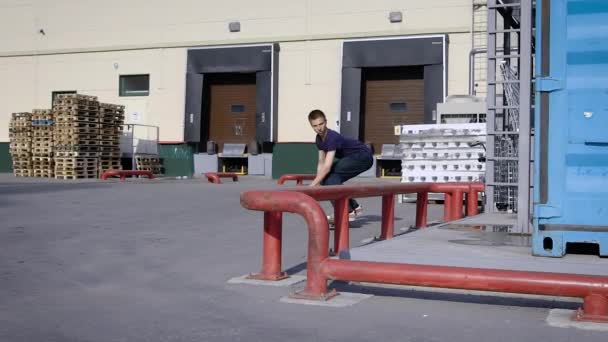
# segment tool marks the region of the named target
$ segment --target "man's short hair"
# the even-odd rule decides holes
[[[322,118],[326,121],[327,121],[326,117],[323,111],[319,110],[320,109],[315,109],[310,112],[308,116],[308,120],[311,121],[321,118]]]

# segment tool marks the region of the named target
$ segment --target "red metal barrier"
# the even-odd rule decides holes
[[[300,214],[307,223],[309,234],[307,264],[307,282],[303,291],[293,294],[292,297],[319,300],[326,300],[337,294],[334,290],[328,291],[327,280],[340,280],[460,289],[573,297],[583,298],[584,304],[574,319],[601,322],[608,322],[608,277],[600,276],[474,268],[405,264],[328,259],[329,228],[324,212],[313,198],[302,193],[291,191],[249,191],[241,194],[241,205],[248,209],[269,212],[290,212]],[[275,235],[268,237],[268,241],[273,245],[273,249],[265,252],[260,279],[273,279],[286,276],[281,272],[280,235],[277,239],[275,228]],[[370,194],[371,188],[365,188],[358,191],[359,198]],[[319,198],[328,198],[330,191],[321,191],[316,193]],[[274,219],[275,226],[280,231],[280,221]],[[381,192],[389,190],[380,186],[377,190]],[[265,213],[265,245],[267,230]]]
[[[218,184],[222,184],[220,178],[232,178],[233,182],[239,181],[238,180],[238,176],[236,173],[228,172],[209,172],[204,174],[210,183]]]
[[[478,193],[475,191],[483,191],[483,183],[400,183],[396,184],[378,183],[363,184],[343,186],[301,187],[289,188],[285,191],[294,191],[304,193],[319,201],[334,200],[334,222],[335,226],[334,237],[334,254],[349,249],[349,235],[347,206],[343,208],[342,204],[347,203],[348,198],[382,196],[382,218],[380,239],[391,239],[394,234],[394,195],[404,193],[417,193],[416,228],[426,228],[427,219],[428,193],[445,193],[444,212],[444,221],[448,222],[463,217],[463,193]]]
[[[298,185],[303,185],[303,181],[306,180],[313,180],[317,176],[313,174],[287,174],[283,175],[278,179],[277,184],[282,185],[287,181],[291,180],[296,181],[297,186]]]
[[[120,177],[120,180],[125,180],[127,176],[146,176],[150,179],[154,179],[154,175],[151,171],[143,170],[116,170],[110,169],[102,173],[101,178],[102,180],[106,180],[111,177]]]

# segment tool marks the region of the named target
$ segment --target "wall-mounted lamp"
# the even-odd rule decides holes
[[[389,13],[389,21],[392,23],[397,23],[402,22],[403,18],[402,17],[402,12],[400,11],[393,11]]]
[[[232,32],[240,32],[241,28],[240,26],[240,22],[238,21],[234,21],[236,22],[230,22],[229,25],[229,31]]]

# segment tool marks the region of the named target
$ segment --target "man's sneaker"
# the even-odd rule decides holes
[[[356,217],[356,213],[355,211],[348,213],[348,221],[351,222],[355,221]],[[329,225],[335,225],[335,220],[333,215],[331,216],[327,216],[327,218]]]
[[[354,214],[357,216],[361,215],[363,212],[363,207],[359,204],[354,210]]]
[[[357,215],[356,211],[355,211],[348,213],[348,221],[351,222],[355,221]]]

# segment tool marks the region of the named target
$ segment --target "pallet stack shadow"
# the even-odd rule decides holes
[[[54,169],[53,150],[54,146],[53,139],[53,112],[50,110],[35,109],[32,113],[32,167],[33,171],[31,176],[36,177],[54,177]]]
[[[136,170],[142,170],[151,171],[153,174],[158,175],[163,173],[162,169],[162,165],[160,159],[157,155],[149,154],[137,154],[133,157],[135,157],[135,162]]]
[[[98,178],[98,158],[100,138],[99,105],[97,97],[77,94],[58,95],[53,108],[55,119],[55,126],[53,132],[53,137],[55,144],[55,179]]]
[[[23,113],[13,113],[9,125],[10,148],[9,152],[11,156],[13,164],[13,172],[16,177],[27,177],[31,176],[33,172],[32,169],[32,115],[31,113],[21,112]]]
[[[98,168],[100,177],[104,171],[111,169],[122,169],[121,163],[120,140],[122,133],[124,121],[124,106],[104,103],[100,103],[99,106],[100,137],[99,146],[99,161]]]

